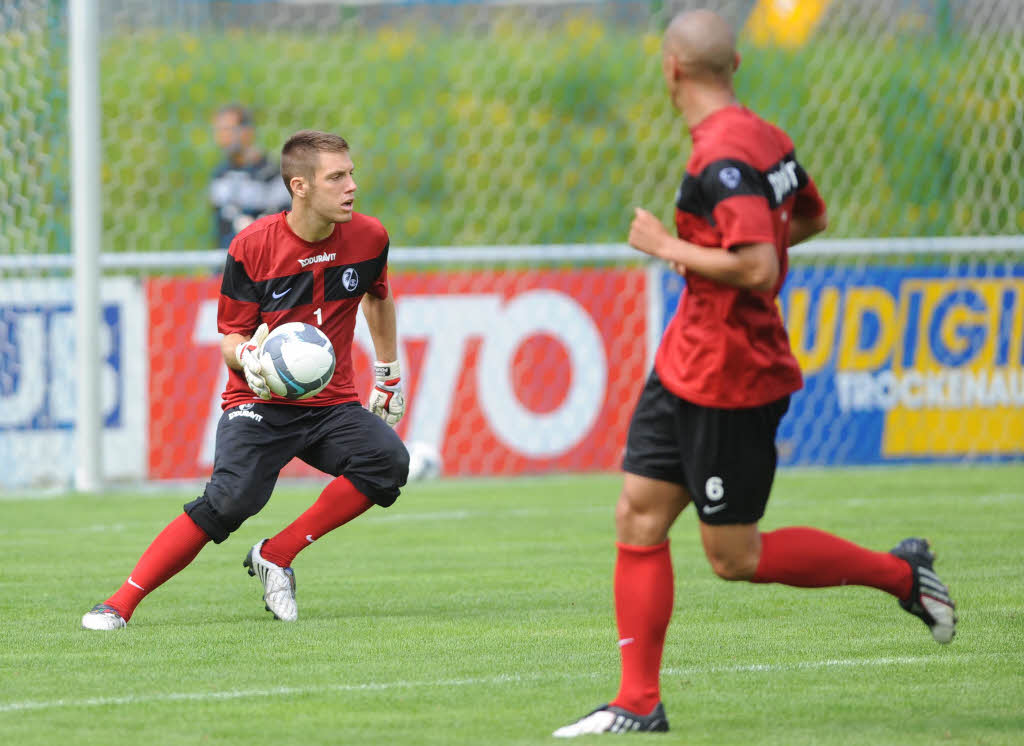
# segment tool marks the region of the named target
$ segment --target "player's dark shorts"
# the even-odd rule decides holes
[[[399,436],[380,418],[365,409],[357,402],[326,407],[310,407],[261,403],[243,404],[225,411],[218,423],[214,469],[203,495],[185,506],[185,512],[217,543],[222,542],[248,518],[259,512],[268,501],[281,469],[295,456],[331,476],[344,475],[365,497],[386,508],[395,502],[408,475],[409,455]]]
[[[763,516],[773,481],[777,463],[775,439],[779,423],[789,406],[789,396],[762,406],[739,409],[720,409],[699,406],[678,397],[663,386],[656,373],[652,371],[634,411],[628,434],[623,469],[627,472],[684,486],[695,504],[700,520],[708,524],[756,523]]]

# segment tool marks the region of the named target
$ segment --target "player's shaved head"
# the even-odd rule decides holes
[[[321,152],[346,153],[350,150],[346,140],[338,135],[312,130],[301,130],[290,137],[283,147],[281,157],[281,170],[283,181],[291,194],[291,179],[297,176],[305,178],[309,184],[313,183]]]
[[[672,19],[663,37],[663,54],[674,56],[682,68],[693,77],[730,81],[736,65],[736,35],[731,25],[717,13],[704,9],[680,13]]]

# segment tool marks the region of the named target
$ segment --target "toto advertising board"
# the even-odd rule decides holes
[[[524,270],[404,273],[391,274],[399,318],[400,350],[408,407],[397,431],[407,443],[424,442],[439,449],[445,475],[521,474],[557,470],[609,470],[619,466],[631,409],[642,385],[647,365],[647,276],[642,269]],[[147,284],[151,358],[149,475],[155,479],[204,477],[209,474],[213,460],[215,432],[226,373],[220,356],[216,317],[219,278],[202,279],[153,279]],[[368,392],[372,384],[372,344],[361,314],[353,352],[358,391]],[[310,468],[293,461],[285,475],[313,473]]]

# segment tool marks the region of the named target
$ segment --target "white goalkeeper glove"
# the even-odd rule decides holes
[[[260,360],[263,344],[269,333],[269,326],[263,322],[256,330],[251,339],[236,346],[235,354],[250,388],[260,399],[267,400],[271,399],[271,393],[268,385],[262,373],[262,366]]]
[[[405,408],[404,396],[402,392],[400,367],[398,361],[387,363],[376,361],[374,365],[375,385],[369,396],[368,408],[370,412],[380,417],[391,427],[395,427],[404,414]]]

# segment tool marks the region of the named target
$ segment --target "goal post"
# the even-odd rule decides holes
[[[75,376],[76,394],[74,487],[80,492],[96,492],[102,483],[102,422],[100,417],[99,376],[100,262],[102,228],[99,51],[99,19],[91,0],[69,0],[69,36],[70,40],[69,81],[71,148],[72,253],[74,257]]]

